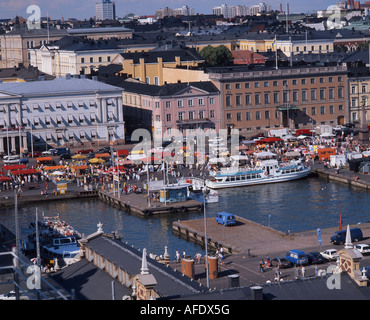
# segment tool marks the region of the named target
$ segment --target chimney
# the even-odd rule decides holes
[[[260,286],[252,286],[254,287],[250,287],[251,293],[251,300],[263,300],[263,290],[262,292],[263,288]]]

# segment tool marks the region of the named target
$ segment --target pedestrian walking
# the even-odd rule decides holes
[[[306,270],[304,266],[302,266],[301,271],[302,276],[304,279],[305,275]]]
[[[260,262],[259,267],[259,272],[264,272],[264,263],[263,258]]]
[[[176,250],[176,256],[175,254],[176,262],[180,262],[181,259],[180,254],[178,250]]]

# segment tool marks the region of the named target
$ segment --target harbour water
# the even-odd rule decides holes
[[[355,189],[340,183],[329,183],[324,180],[316,178],[308,178],[301,180],[276,184],[253,186],[219,190],[219,203],[207,204],[206,209],[207,217],[211,217],[221,211],[226,211],[284,232],[296,232],[338,226],[340,212],[342,212],[343,225],[362,223],[370,221],[369,206],[369,193],[361,189]],[[47,202],[19,208],[19,223],[22,236],[29,232],[28,224],[35,219],[36,207],[40,215],[52,216],[60,214],[61,219],[66,221],[80,232],[87,235],[96,231],[98,222],[102,222],[104,231],[108,233],[116,231],[131,245],[139,249],[146,248],[148,252],[163,254],[166,245],[172,258],[177,250],[184,250],[190,255],[194,255],[198,250],[204,254],[204,249],[197,244],[182,239],[172,233],[172,222],[177,220],[198,219],[203,218],[203,212],[167,214],[147,217],[132,215],[125,212],[97,199],[85,199],[56,202]],[[0,222],[11,230],[15,231],[14,208],[0,210]]]

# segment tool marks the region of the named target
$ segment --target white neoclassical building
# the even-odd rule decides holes
[[[125,136],[122,101],[122,93],[123,89],[93,80],[68,76],[54,80],[17,83],[0,83],[0,153],[19,152],[22,147],[25,153],[32,146],[42,151],[47,147],[82,145],[90,146],[97,145],[101,142],[112,142],[116,144],[124,141]]]

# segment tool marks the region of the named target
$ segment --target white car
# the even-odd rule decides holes
[[[326,259],[329,260],[336,260],[338,256],[337,251],[336,249],[328,249],[322,252],[319,253]]]
[[[11,164],[19,163],[19,155],[11,155],[7,156],[3,156],[5,157],[3,159],[4,163]]]
[[[43,151],[42,150],[42,155],[52,155],[53,153],[52,154],[52,149],[49,150]]]
[[[354,248],[363,254],[369,254],[370,252],[370,245],[366,244],[358,244],[354,246]]]

